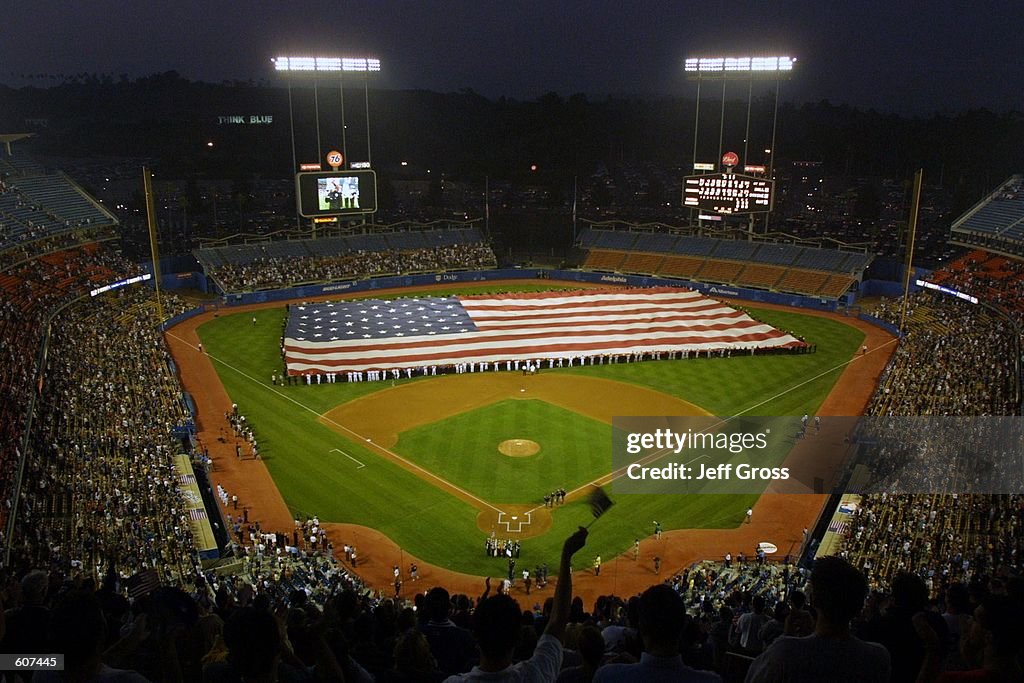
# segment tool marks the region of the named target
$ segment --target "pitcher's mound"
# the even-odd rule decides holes
[[[518,439],[512,439],[501,442],[498,446],[498,451],[507,456],[514,457],[524,457],[531,456],[539,452],[540,448],[539,444],[532,440]]]

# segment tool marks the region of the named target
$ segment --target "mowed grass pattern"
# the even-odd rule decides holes
[[[502,560],[483,556],[483,535],[476,526],[476,509],[380,457],[318,421],[317,416],[338,405],[391,385],[384,382],[281,387],[270,384],[271,373],[283,371],[280,343],[286,313],[283,306],[255,312],[257,324],[252,324],[253,313],[225,314],[199,328],[199,335],[228,393],[247,416],[259,439],[265,462],[291,509],[297,514],[317,514],[324,520],[361,524],[378,529],[422,559],[457,571],[496,576],[504,572]],[[837,321],[790,312],[749,308],[755,317],[800,335],[819,346],[816,354],[807,354],[650,362],[545,371],[588,374],[618,381],[635,383],[685,399],[721,417],[743,412],[752,415],[813,415],[863,338],[862,333]],[[629,548],[634,538],[652,534],[651,521],[657,519],[667,528],[728,528],[741,523],[745,508],[756,500],[755,495],[618,495],[613,509],[591,528],[587,552],[610,557]],[[560,544],[568,534],[591,519],[588,505],[581,498],[554,511],[552,531],[523,542],[523,562],[556,565]],[[510,499],[528,504],[536,494],[506,484]],[[480,425],[481,440],[512,428]],[[367,465],[361,470],[334,450],[338,447]],[[462,293],[495,293],[493,285],[456,290]],[[598,447],[610,470],[610,438]],[[500,291],[531,291],[554,289],[558,286],[504,288]],[[566,485],[553,477],[540,491]],[[502,488],[500,479],[491,473],[498,489]],[[431,381],[429,377],[402,381]]]
[[[605,474],[610,470],[609,450],[611,439],[611,426],[539,400],[509,399],[403,432],[393,450],[428,470],[492,503],[541,503],[544,495],[559,487],[571,490]],[[511,457],[498,452],[498,445],[506,439],[527,439],[539,443],[541,450],[533,456]]]

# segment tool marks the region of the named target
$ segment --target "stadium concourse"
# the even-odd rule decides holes
[[[191,444],[176,428],[190,417],[175,370],[182,370],[186,390],[193,380],[183,366],[208,362],[184,325],[162,338],[147,289],[127,289],[90,299],[89,289],[139,272],[107,245],[91,243],[34,255],[2,269],[1,350],[4,355],[1,439],[5,532],[2,649],[12,653],[66,652],[68,667],[80,673],[106,665],[138,670],[142,676],[125,680],[272,680],[275,666],[285,680],[439,680],[477,663],[497,668],[515,658],[555,672],[561,664],[599,670],[595,680],[642,676],[641,671],[617,672],[611,663],[635,661],[642,651],[673,667],[675,651],[692,667],[714,669],[728,680],[781,680],[770,672],[795,661],[856,680],[886,680],[876,675],[891,668],[894,680],[936,680],[942,671],[985,666],[1006,672],[1001,680],[1020,680],[1022,507],[1022,497],[875,496],[867,500],[840,553],[853,561],[819,559],[810,575],[817,623],[792,588],[807,580],[800,570],[750,556],[762,534],[779,524],[781,537],[804,542],[803,522],[814,518],[822,499],[809,494],[796,501],[765,495],[754,508],[751,522],[733,531],[673,532],[640,543],[644,555],[663,543],[662,576],[627,557],[610,560],[599,578],[586,570],[566,574],[536,597],[513,591],[529,616],[502,597],[479,601],[480,579],[439,573],[421,564],[422,588],[444,583],[450,591],[415,597],[419,610],[367,588],[347,561],[333,559],[343,543],[360,547],[356,572],[365,564],[379,590],[376,552],[389,553],[386,543],[344,526],[328,529],[326,544],[318,520],[292,520],[257,458],[241,460],[215,438],[232,407],[225,394],[216,398],[202,443]],[[963,302],[923,293],[914,298],[911,332],[888,361],[889,337],[869,326],[868,351],[850,363],[822,413],[991,414],[1019,414],[1019,383],[1013,381],[1020,334],[1010,319]],[[220,544],[238,543],[240,559],[224,576],[202,569],[169,459],[185,447],[200,477],[207,466],[223,493],[208,504],[233,517],[231,529],[220,529]],[[830,637],[850,630],[879,646],[859,645],[861,657],[824,657]],[[775,633],[804,634],[813,629],[821,636],[802,652],[789,640],[763,650]],[[564,570],[586,540],[576,535],[565,544]],[[718,680],[679,669],[676,680]],[[541,597],[552,598],[551,610],[529,610]],[[185,309],[185,303],[168,299],[169,314]],[[455,627],[475,628],[482,656],[468,633]],[[688,568],[689,559],[726,558]],[[893,316],[890,304],[878,304],[878,315]],[[30,680],[59,680],[43,673]]]

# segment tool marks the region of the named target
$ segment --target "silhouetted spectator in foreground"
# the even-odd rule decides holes
[[[501,594],[480,600],[473,617],[473,630],[480,653],[480,663],[466,674],[452,676],[446,679],[449,683],[467,682],[480,680],[510,682],[554,682],[561,667],[563,655],[561,641],[569,615],[572,587],[570,562],[573,555],[584,546],[588,531],[582,527],[566,540],[563,547],[552,612],[543,634],[539,639],[530,659],[514,663],[512,658],[521,632],[521,611],[516,601],[507,595]]]
[[[100,603],[94,594],[84,591],[75,591],[62,597],[51,613],[49,633],[51,647],[48,651],[63,653],[65,658],[63,671],[45,671],[36,673],[32,679],[33,683],[149,683],[149,679],[136,672],[111,668],[102,662],[103,649],[107,635],[107,626]],[[111,649],[129,648],[143,637],[145,626],[143,622],[124,640],[128,643],[119,642]]]
[[[721,683],[721,679],[717,674],[694,669],[685,665],[680,654],[680,640],[686,624],[685,605],[680,595],[668,585],[660,584],[646,590],[640,599],[639,629],[645,647],[638,664],[609,664],[599,669],[593,679],[595,683],[635,682],[652,683]]]
[[[383,672],[376,677],[377,683],[440,683],[446,676],[439,670],[427,640],[423,633],[413,628],[404,631],[397,637],[394,648],[394,668],[390,671]]]
[[[886,647],[890,656],[893,681],[915,681],[927,657],[931,660],[927,664],[934,668],[942,658],[941,646],[948,640],[946,621],[935,611],[925,611],[928,604],[928,588],[922,578],[908,572],[899,572],[892,581],[892,602],[883,613],[868,621],[859,633],[864,640],[877,642]],[[933,649],[926,647],[914,622],[915,618],[924,619],[940,638],[939,646]]]
[[[459,627],[450,620],[451,600],[448,591],[441,587],[435,587],[428,592],[424,600],[424,612],[425,620],[420,627],[430,645],[430,649],[441,671],[448,675],[462,673],[469,670],[476,656],[476,650],[472,635],[468,630]]]
[[[888,683],[890,673],[889,653],[880,645],[861,641],[850,633],[850,621],[861,612],[868,590],[865,575],[840,557],[826,557],[816,561],[810,577],[812,607],[817,611],[814,635],[803,637],[780,636],[751,664],[746,677],[746,683],[832,683],[836,681],[857,681],[861,683]]]
[[[583,661],[581,665],[566,668],[562,670],[557,679],[557,683],[588,683],[593,680],[596,671],[601,664],[605,649],[605,643],[600,630],[593,626],[586,626],[581,631],[578,637],[578,651]]]
[[[945,673],[938,678],[938,683],[1009,683],[1015,681],[1024,681],[1024,666],[1021,661],[1024,650],[1024,622],[1022,618],[1022,606],[1004,595],[992,595],[985,598],[975,612],[973,621],[963,639],[961,646],[965,658],[977,661],[980,667],[969,671]]]
[[[34,570],[25,575],[20,582],[21,605],[13,606],[5,614],[6,632],[0,644],[0,651],[11,654],[41,653],[45,651],[46,634],[49,621],[49,611],[45,605],[49,581],[46,571]]]

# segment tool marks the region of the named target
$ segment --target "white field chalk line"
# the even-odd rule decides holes
[[[365,464],[356,459],[344,451],[340,449],[334,448],[329,452],[336,452],[341,454],[356,463],[359,466],[355,469],[361,469],[365,467]]]

